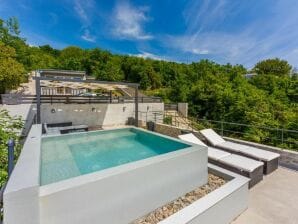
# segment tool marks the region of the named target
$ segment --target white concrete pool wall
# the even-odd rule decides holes
[[[60,224],[70,223],[75,224],[80,223],[128,223],[141,216],[207,182],[207,148],[191,144],[188,148],[130,163],[66,180],[43,186],[39,184],[40,151],[41,143],[41,125],[33,125],[20,157],[4,193],[4,218],[5,224],[38,223],[47,224],[51,223]],[[158,134],[152,133],[158,135],[177,141],[177,139]]]
[[[248,186],[249,182],[249,178],[247,178],[219,167],[208,163],[209,172],[221,177],[228,181],[227,183],[186,207],[182,209],[157,224],[216,224],[228,224],[236,218],[243,212],[248,208],[248,199],[249,191]]]
[[[39,180],[40,156],[41,134],[41,125],[33,125],[29,133],[25,142],[21,153],[4,192],[4,224],[16,224],[20,223],[27,224],[40,224],[39,209]]]

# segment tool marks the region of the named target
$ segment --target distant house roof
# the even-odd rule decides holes
[[[47,69],[39,69],[41,70],[37,70],[37,76],[57,76],[78,77],[82,77],[82,78],[86,76],[86,72],[85,71],[81,71],[65,70]]]
[[[255,73],[247,73],[249,74],[245,74],[244,77],[248,79],[252,78],[254,76],[258,74]]]

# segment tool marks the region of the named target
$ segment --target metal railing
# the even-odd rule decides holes
[[[196,119],[198,128],[212,128],[220,133],[220,135],[230,137],[234,137],[255,142],[262,143],[274,146],[279,146],[282,148],[286,148],[291,149],[298,150],[298,131],[275,127],[270,127],[266,126],[245,124],[233,122],[221,121],[212,120],[204,119]]]
[[[9,180],[9,176],[10,177],[14,167],[14,151],[15,143],[13,139],[10,139],[7,144],[8,155],[7,162],[8,160],[7,168],[8,178]],[[0,224],[2,224],[3,216],[3,197],[7,182],[3,184],[0,189]]]
[[[41,103],[44,104],[63,103],[68,104],[72,103],[81,104],[88,104],[111,103],[131,103],[135,102],[135,97],[131,97],[117,96],[119,97],[111,96],[84,96],[62,95],[41,95]],[[9,94],[3,94],[1,95],[3,103],[4,104],[29,104],[36,103],[36,95]],[[138,97],[138,102],[141,103],[158,103],[162,102],[162,98],[158,97]]]
[[[193,130],[194,125],[192,125],[192,121],[189,120],[178,113],[178,112],[174,114],[173,113],[169,113],[166,111],[139,111],[139,120],[145,121],[147,124],[147,122],[152,121],[156,123],[162,123],[173,126],[183,129],[192,130],[193,132],[194,128]]]
[[[278,147],[298,151],[298,131],[281,128],[270,127],[266,126],[245,124],[233,122],[211,120],[205,119],[199,119],[192,117],[185,118],[182,114],[177,113],[173,114],[165,111],[164,112],[160,112],[159,117],[160,117],[159,121],[163,120],[162,123],[174,126],[179,128],[191,130],[200,130],[206,128],[211,128],[217,131],[220,135],[228,137],[232,137],[249,141]],[[152,121],[156,121],[153,118]]]
[[[139,111],[139,120],[145,121],[146,123],[150,121],[152,121],[156,123],[158,122],[162,122],[163,121],[163,117],[164,115],[163,111]]]
[[[171,110],[178,111],[178,104],[164,104],[164,109],[167,110]]]

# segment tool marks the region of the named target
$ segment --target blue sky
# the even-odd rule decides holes
[[[49,44],[60,49],[69,45],[75,45],[85,48],[99,47],[115,53],[136,55],[136,56],[184,62],[190,62],[202,59],[210,59],[220,63],[240,63],[249,68],[262,59],[278,57],[288,60],[293,66],[298,67],[298,0],[292,0],[173,0],[85,0],[0,0],[0,17],[5,19],[15,15],[19,20],[23,37],[27,37],[28,44],[35,45]]]

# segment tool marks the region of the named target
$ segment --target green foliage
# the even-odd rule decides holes
[[[265,75],[271,74],[269,75],[284,76],[289,75],[292,69],[291,65],[289,65],[287,61],[278,59],[279,58],[274,58],[276,59],[269,59],[258,62],[255,66],[253,70],[254,71],[258,74]]]
[[[165,124],[172,125],[172,117],[170,116],[166,116],[165,118],[164,116],[163,123]]]
[[[9,46],[5,46],[4,43],[0,42],[0,93],[4,93],[6,89],[10,89],[14,88],[18,86],[22,80],[24,71],[25,71],[23,65],[20,63],[16,61],[15,56],[16,56],[15,49]]]
[[[275,58],[262,61],[256,64],[252,71],[258,74],[250,79],[245,79],[246,69],[241,65],[221,65],[208,60],[203,60],[189,64],[161,61],[124,55],[116,55],[98,48],[92,49],[84,49],[74,46],[70,46],[60,50],[55,49],[48,45],[36,47],[29,46],[24,39],[19,37],[19,28],[17,19],[13,18],[6,21],[0,20],[0,48],[1,58],[0,77],[1,91],[7,88],[15,88],[20,82],[23,72],[41,68],[53,68],[77,70],[82,70],[100,80],[134,82],[140,83],[140,88],[145,94],[162,97],[165,102],[188,102],[190,115],[201,118],[270,127],[298,130],[298,75],[291,75],[292,68],[286,61]],[[246,139],[255,141],[268,143],[268,139],[272,139],[272,134],[263,129],[248,127],[229,127],[232,131],[243,132]],[[297,136],[289,135],[287,139],[297,139]]]
[[[23,125],[21,118],[17,117],[11,117],[6,110],[0,110],[0,187],[4,184],[7,179],[7,144],[8,140],[12,138],[12,139],[16,140],[15,154],[15,158],[17,158],[19,154],[20,150],[19,139],[18,131],[19,132]]]

